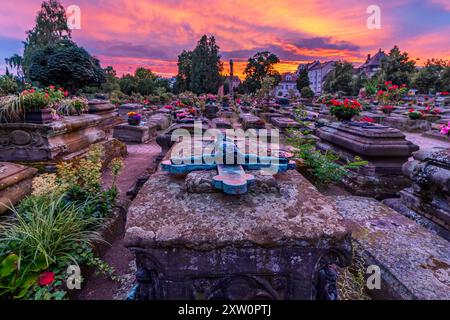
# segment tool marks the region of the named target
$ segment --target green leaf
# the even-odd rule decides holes
[[[0,277],[6,277],[10,275],[18,269],[20,260],[20,257],[15,254],[11,254],[5,258],[2,262],[0,266]]]
[[[30,271],[35,272],[39,272],[48,269],[49,265],[43,254],[41,254],[35,260],[30,270]]]
[[[20,291],[18,295],[13,298],[15,299],[20,299],[26,295],[31,287],[37,282],[39,278],[39,274],[29,274],[31,275],[27,275],[20,285]]]

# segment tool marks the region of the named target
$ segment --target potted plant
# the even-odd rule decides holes
[[[334,99],[333,98],[330,102],[331,104],[330,109],[330,113],[335,116],[338,120],[339,121],[348,122],[346,121],[351,121],[353,117],[360,114],[361,110],[361,105],[357,100],[353,100],[345,99],[344,102],[339,101]]]
[[[394,109],[394,106],[390,106],[386,105],[387,106],[382,106],[380,109],[383,113],[389,115],[389,117]]]
[[[417,120],[421,118],[422,118],[422,113],[413,109],[410,109],[408,113],[409,118],[412,120]]]
[[[32,89],[23,91],[20,97],[21,102],[25,111],[25,122],[29,123],[42,124],[49,123],[53,121],[52,110],[49,106],[50,102],[50,95],[42,90]]]
[[[135,112],[130,112],[126,115],[128,115],[128,124],[133,126],[137,126],[140,125],[142,118],[141,114],[139,114]]]

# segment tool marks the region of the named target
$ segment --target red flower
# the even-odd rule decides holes
[[[363,122],[373,123],[376,121],[372,118],[368,117],[364,117],[360,120]]]
[[[47,98],[49,98],[49,94],[47,92],[45,95],[45,98],[49,99]]]
[[[65,97],[68,97],[69,96],[69,92],[67,91],[65,91],[64,94]]]
[[[55,88],[56,87],[52,85],[48,87],[50,88],[48,89],[54,90]]]
[[[416,111],[413,109],[409,109],[410,114],[411,113]]]
[[[52,272],[43,272],[40,276],[38,282],[40,286],[48,286],[54,282],[55,278],[55,274]]]
[[[28,92],[33,93],[35,92],[35,89],[32,89]]]

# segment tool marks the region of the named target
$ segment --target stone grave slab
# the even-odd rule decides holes
[[[413,120],[406,116],[389,116],[391,117],[386,117],[382,120],[381,124],[403,131],[408,132],[425,132],[431,130],[432,123],[426,120]]]
[[[114,128],[113,137],[118,140],[123,142],[136,143],[143,143],[148,141],[152,139],[156,134],[156,125],[149,126],[145,125],[134,126],[126,124],[122,124],[117,126]]]
[[[156,125],[158,131],[159,130],[166,130],[171,124],[171,117],[170,113],[156,113],[148,118],[146,122],[148,126]]]
[[[97,143],[107,141],[107,134],[104,125],[114,119],[117,119],[117,113],[114,115],[106,114],[86,114],[79,116],[75,116],[65,117],[61,120],[43,125],[23,123],[10,123],[0,124],[0,161],[21,162],[29,163],[44,162],[54,163],[63,158],[75,155],[85,150],[91,145]]]
[[[266,128],[266,124],[258,117],[251,114],[241,114],[240,116],[240,120],[243,126],[244,130],[253,129],[262,129]]]
[[[375,265],[381,268],[381,290],[370,290],[371,297],[382,299],[422,300],[450,300],[450,249],[449,242],[399,213],[373,199],[361,197],[335,197],[338,212],[344,216],[352,225],[352,236],[360,247],[366,266]]]
[[[138,299],[170,300],[177,299],[207,300],[212,299],[331,299],[336,297],[335,287],[336,273],[332,264],[348,265],[351,257],[351,248],[347,226],[328,199],[317,191],[305,178],[295,171],[290,171],[277,176],[279,191],[267,193],[251,192],[238,197],[220,193],[187,193],[184,180],[165,172],[160,171],[150,177],[143,187],[128,212],[125,241],[128,248],[135,254],[138,268],[136,276],[138,284],[136,294]]]
[[[27,167],[22,165],[4,162],[0,162],[0,215],[8,211],[10,206],[15,205],[21,201],[25,197],[31,193],[32,189],[32,180],[38,170],[36,169]]]
[[[339,123],[335,122],[319,128],[315,134],[322,140],[317,143],[317,147],[322,150],[328,150],[333,152],[339,156],[343,162],[354,161],[356,155],[369,162],[367,165],[356,170],[351,171],[349,176],[343,178],[343,183],[356,195],[367,196],[371,196],[382,199],[394,196],[411,183],[402,173],[402,165],[407,162],[412,153],[420,149],[418,146],[405,139],[405,135],[396,129],[378,125],[363,123]]]
[[[282,117],[273,117],[270,122],[277,128],[282,132],[286,132],[287,128],[288,129],[302,128],[302,125],[296,121],[290,118]]]
[[[408,162],[404,164],[403,169],[404,174],[412,180],[413,185],[401,191],[400,194],[402,203],[412,210],[427,218],[433,223],[441,227],[450,232],[450,149],[439,148],[435,148],[430,150],[420,151],[414,154],[414,160]]]

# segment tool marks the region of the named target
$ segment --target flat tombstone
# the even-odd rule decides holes
[[[368,161],[368,165],[362,167],[356,170],[351,171],[349,176],[343,178],[344,184],[353,192],[357,195],[366,196],[371,196],[381,199],[394,196],[398,192],[411,183],[403,175],[402,170],[402,166],[415,151],[419,150],[419,147],[406,139],[403,133],[396,129],[378,125],[362,123],[332,123],[318,129],[316,135],[322,140],[316,144],[319,149],[332,151],[337,154],[344,163],[354,161],[356,156]]]
[[[125,124],[119,125],[114,128],[113,134],[113,138],[123,142],[136,143],[143,143],[148,141],[156,135],[156,126],[154,125],[149,126],[143,125],[139,126],[135,126]]]
[[[162,300],[181,299],[233,299],[309,299],[324,298],[325,291],[334,297],[334,290],[327,291],[328,285],[332,286],[336,278],[330,264],[348,265],[351,254],[349,232],[342,217],[337,213],[328,199],[317,191],[304,177],[294,170],[277,176],[279,191],[265,193],[253,192],[238,196],[216,193],[190,193],[186,191],[185,180],[162,171],[153,175],[141,190],[128,212],[126,245],[136,256],[137,263],[138,299]]]
[[[8,211],[8,207],[16,204],[26,196],[30,194],[31,192],[32,179],[37,172],[37,169],[27,167],[21,165],[3,162],[0,162],[0,215]]]

